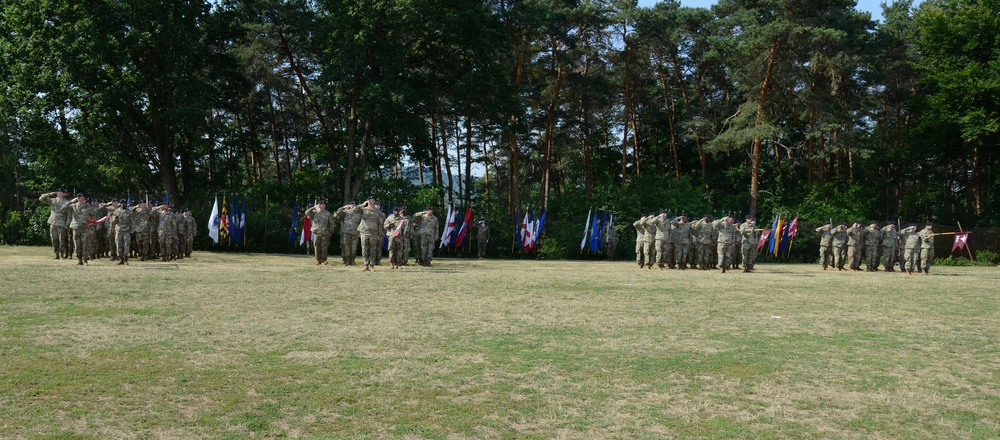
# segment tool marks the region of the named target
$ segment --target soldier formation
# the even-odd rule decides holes
[[[321,201],[304,213],[310,220],[317,265],[326,264],[329,241],[335,229],[339,228],[341,244],[342,264],[346,266],[356,265],[357,248],[360,242],[365,271],[374,271],[381,263],[383,252],[383,240],[388,239],[388,249],[391,269],[397,269],[408,265],[412,248],[417,263],[422,266],[431,266],[435,244],[438,240],[439,222],[431,207],[409,216],[406,206],[395,208],[389,216],[383,214],[380,203],[370,196],[367,201],[359,205],[353,202],[339,208],[333,213],[327,212],[325,202]],[[490,237],[484,219],[479,225],[480,258],[485,257],[485,243]]]
[[[652,269],[654,264],[661,270],[670,269],[686,270],[690,269],[709,270],[720,269],[724,273],[729,270],[737,270],[741,268],[744,273],[753,272],[756,258],[756,247],[761,229],[757,228],[753,216],[746,216],[744,220],[738,221],[730,214],[714,220],[708,214],[692,222],[684,213],[672,218],[665,212],[656,213],[649,213],[634,222],[633,226],[637,232],[636,243],[636,261],[640,269],[644,268]]]
[[[173,207],[165,204],[157,206],[147,203],[129,204],[128,200],[114,199],[107,201],[86,198],[81,192],[71,199],[65,189],[40,195],[39,201],[50,206],[49,224],[51,242],[56,259],[69,259],[75,254],[79,265],[83,266],[103,257],[127,266],[130,259],[171,261],[191,256],[196,229],[196,224],[189,210],[182,209],[175,212]]]
[[[861,221],[854,221],[849,228],[845,222],[840,222],[835,228],[830,221],[816,229],[820,236],[820,262],[824,271],[833,266],[839,271],[847,270],[861,271],[860,266],[863,258],[866,265],[866,272],[878,272],[880,263],[886,272],[896,272],[895,268],[898,264],[901,271],[911,275],[915,272],[928,274],[934,256],[934,240],[933,223],[928,222],[919,231],[916,224],[911,224],[901,230],[897,230],[897,225],[891,223],[881,228],[877,221],[871,221],[867,227],[862,227]]]

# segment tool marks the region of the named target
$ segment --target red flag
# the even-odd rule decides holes
[[[795,218],[792,223],[791,223],[787,234],[788,238],[793,238],[797,236],[798,224],[798,217],[795,217]]]
[[[308,217],[304,217],[303,224],[303,231],[300,240],[300,245],[302,245],[306,242],[311,241],[312,237],[311,226],[311,219]]]
[[[406,222],[405,218],[404,220],[400,220],[397,224],[391,235],[391,238],[396,238],[401,232],[405,226]]]
[[[964,248],[967,242],[968,232],[958,233],[955,235],[955,239],[952,250],[953,253],[956,249],[960,249]]]
[[[757,251],[760,251],[767,243],[769,239],[773,229],[764,229],[762,232],[757,245]]]
[[[473,212],[472,208],[468,208],[466,212],[462,223],[457,237],[455,241],[455,247],[461,247],[465,237],[472,222]]]

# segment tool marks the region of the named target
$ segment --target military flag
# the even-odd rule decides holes
[[[297,201],[293,212],[293,216],[289,236],[289,243],[294,245],[297,238],[296,227],[298,220],[298,216],[299,206]]]
[[[473,209],[468,207],[464,216],[455,241],[455,247],[461,247],[467,234],[469,228],[471,224],[473,215]]]
[[[772,233],[773,229],[764,229],[761,233],[757,245],[756,250],[759,251],[766,246]]]
[[[445,226],[441,235],[439,248],[444,248],[450,245],[453,231],[455,226],[455,211],[453,206],[449,204],[449,208],[445,217]]]
[[[220,238],[225,239],[229,237],[229,226],[228,209],[227,211],[225,196],[224,196],[220,215],[219,220],[219,234]]]
[[[219,202],[216,195],[211,214],[208,220],[209,237],[217,244],[219,240],[220,229]]]
[[[957,249],[962,249],[966,246],[969,233],[967,232],[961,232],[955,234],[955,240],[951,251],[952,253]]]
[[[580,249],[581,253],[585,249],[587,241],[589,236],[588,232],[589,232],[592,208],[588,210],[584,231],[583,238],[581,242]]]

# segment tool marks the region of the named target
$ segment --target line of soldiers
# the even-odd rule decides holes
[[[154,206],[150,203],[129,204],[127,200],[115,199],[108,201],[86,198],[81,192],[71,199],[67,190],[61,189],[40,195],[39,202],[50,206],[50,214],[47,222],[50,227],[50,239],[56,259],[69,259],[75,253],[79,265],[87,265],[98,258],[109,258],[121,265],[128,265],[129,259],[138,257],[142,261],[161,258],[164,262],[191,256],[196,229],[196,223],[189,210],[184,209],[174,212],[174,208],[166,204]]]
[[[849,263],[849,270],[861,271],[860,264],[864,258],[867,272],[879,272],[880,260],[886,272],[895,272],[895,266],[899,264],[900,270],[912,275],[914,270],[928,274],[934,255],[934,241],[933,222],[927,222],[919,232],[916,224],[910,224],[902,230],[897,230],[897,225],[891,223],[881,228],[878,222],[872,220],[867,227],[862,227],[861,221],[854,221],[849,228],[845,222],[840,222],[835,228],[830,221],[815,230],[820,233],[820,260],[824,271],[829,267],[835,267],[840,271],[846,270],[844,266]]]
[[[761,229],[756,228],[754,216],[746,216],[743,221],[738,221],[729,214],[714,220],[708,214],[692,222],[684,213],[672,218],[664,211],[657,213],[650,213],[635,221],[633,225],[637,233],[636,242],[636,261],[640,269],[644,268],[652,269],[654,263],[662,270],[667,268],[685,270],[689,267],[704,270],[721,269],[722,273],[732,269],[740,269],[741,264],[745,273],[754,271],[756,256],[756,247]]]
[[[370,196],[367,201],[359,205],[353,202],[339,208],[333,212],[328,211],[324,201],[320,201],[314,206],[306,210],[305,215],[310,221],[317,266],[327,264],[329,243],[335,229],[339,228],[342,265],[354,265],[359,242],[364,263],[364,271],[374,271],[381,263],[383,252],[383,240],[388,237],[388,251],[391,268],[396,269],[407,266],[412,251],[418,264],[422,266],[431,266],[435,244],[438,240],[439,222],[431,207],[409,216],[406,206],[395,208],[388,217],[382,212],[380,203]],[[486,245],[489,239],[489,229],[484,220],[480,220],[477,226],[479,258],[485,257]]]

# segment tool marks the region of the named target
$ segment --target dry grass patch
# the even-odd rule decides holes
[[[630,263],[437,260],[435,267],[361,273],[357,267],[315,266],[306,256],[201,254],[176,264],[135,262],[127,268],[101,261],[84,268],[48,259],[46,248],[0,248],[0,438],[46,437],[239,438],[251,437],[480,438],[528,437],[533,438],[994,438],[1000,436],[1000,355],[995,342],[1000,331],[1000,299],[994,294],[1000,271],[980,268],[935,268],[933,276],[824,272],[813,266],[759,265],[757,274],[636,270]]]

